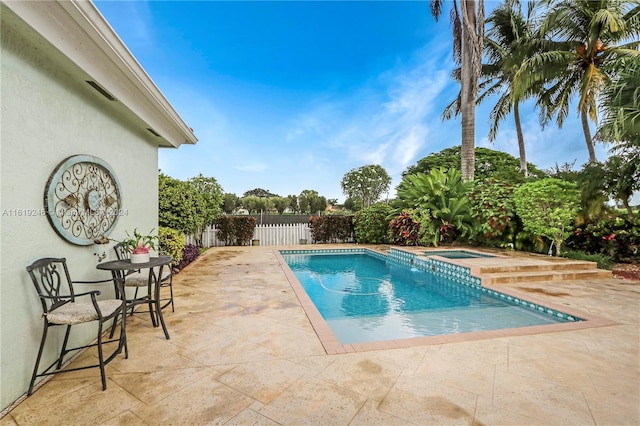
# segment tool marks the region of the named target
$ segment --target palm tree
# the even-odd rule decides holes
[[[500,124],[513,110],[519,150],[520,168],[526,178],[528,175],[525,146],[522,130],[519,107],[520,103],[527,98],[536,95],[536,91],[540,86],[532,86],[525,92],[516,97],[513,88],[515,75],[527,58],[532,55],[532,41],[535,37],[534,33],[533,20],[534,3],[529,3],[526,17],[522,14],[520,2],[506,2],[493,11],[486,22],[490,25],[485,38],[484,51],[489,63],[482,66],[482,75],[484,79],[479,86],[481,93],[477,102],[481,102],[490,96],[498,93],[502,93],[490,114],[491,124],[489,134],[489,141],[494,141]]]
[[[637,37],[640,33],[640,20],[636,14],[632,13],[638,0],[546,0],[549,10],[541,26],[540,30],[545,39],[540,42],[541,50],[526,61],[516,74],[517,86],[514,92],[517,97],[525,95],[532,85],[545,84],[546,91],[541,93],[538,100],[538,105],[541,109],[541,120],[544,125],[555,117],[560,128],[568,113],[570,101],[577,95],[580,116],[591,163],[597,161],[588,121],[597,121],[597,112],[596,101],[599,94],[616,72],[616,66],[622,58],[639,58]]]
[[[634,191],[640,190],[640,59],[632,62],[623,63],[620,72],[603,93],[602,102],[604,117],[596,135],[597,139],[615,143],[612,149],[618,155],[611,156],[605,164],[608,192],[621,202],[627,210],[629,219],[635,216],[629,203]],[[640,11],[640,6],[636,9]]]
[[[478,91],[478,84],[481,67],[482,47],[482,42],[484,34],[484,0],[460,0],[460,10],[458,10],[458,0],[454,0],[452,5],[451,18],[453,30],[453,48],[454,58],[461,66],[461,101],[462,141],[461,170],[464,179],[470,181],[474,179],[475,153],[475,102]],[[445,0],[431,0],[430,4],[432,13],[437,22]]]
[[[596,139],[615,143],[615,149],[634,148],[640,149],[640,61],[623,63],[620,72],[603,93],[602,100],[603,119],[596,135]]]

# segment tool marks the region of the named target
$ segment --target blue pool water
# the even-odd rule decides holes
[[[462,284],[425,270],[413,268],[391,259],[383,259],[366,253],[348,254],[290,254],[282,252],[283,257],[317,308],[340,342],[344,344],[409,338],[558,323],[566,320],[512,303],[495,296],[487,294],[480,289]]]
[[[450,259],[480,258],[491,258],[496,256],[486,254],[463,250],[431,250],[423,252],[427,256],[436,255]]]

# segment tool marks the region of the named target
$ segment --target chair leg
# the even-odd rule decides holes
[[[137,299],[137,295],[139,290],[139,287],[136,287],[135,290],[133,298],[134,300]],[[132,305],[131,307],[131,311],[130,315],[134,315],[135,305]]]
[[[117,324],[118,318],[120,314],[121,313],[117,313],[114,317],[112,326],[111,327],[110,336],[109,334],[109,339],[112,339],[115,333],[115,331]],[[125,313],[124,313],[123,316],[127,314]]]
[[[128,359],[128,349],[126,333],[126,308],[124,308],[122,314],[123,312],[123,318],[121,322],[121,331],[120,342],[119,344],[124,346],[125,355],[125,359]]]
[[[45,320],[44,326],[43,333],[36,361],[30,384],[27,394],[28,396],[32,395],[36,379],[38,376],[38,370],[42,355],[48,332],[48,325]]]
[[[67,351],[66,350],[69,337],[71,329],[71,325],[68,325],[66,329],[65,335],[62,347],[58,361],[57,365],[57,369],[61,369],[63,360],[65,355]]]
[[[102,322],[100,321],[98,325],[97,347],[98,351],[99,365],[102,383],[102,391],[106,390],[107,386],[106,379],[104,359],[103,353],[102,342]]]
[[[170,302],[172,310],[172,312],[175,312],[174,301],[173,291],[172,284],[172,277],[171,277],[169,282],[170,296]]]

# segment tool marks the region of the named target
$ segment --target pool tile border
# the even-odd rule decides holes
[[[393,257],[365,248],[356,248],[352,249],[316,249],[274,250],[274,254],[307,316],[327,354],[337,354],[441,344],[494,338],[518,336],[601,327],[619,324],[616,322],[549,302],[537,299],[514,289],[499,289],[490,285],[481,285],[478,277],[471,276],[470,268],[454,265],[459,268],[448,268],[443,266],[448,262],[437,259],[423,258],[413,253],[395,248],[390,249],[389,254],[394,253]],[[424,267],[437,267],[442,273],[457,281],[521,305],[540,312],[557,315],[568,322],[553,324],[435,336],[431,336],[397,340],[344,344],[340,342],[313,303],[293,272],[281,254],[311,254],[323,254],[367,253],[383,260],[393,259],[409,265]],[[464,283],[470,277],[475,278],[472,283]]]

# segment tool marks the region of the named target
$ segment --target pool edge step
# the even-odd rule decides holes
[[[611,271],[595,269],[578,269],[576,270],[557,270],[531,271],[524,273],[515,275],[514,272],[493,273],[489,274],[482,274],[483,284],[513,284],[529,282],[554,281],[575,280],[593,279],[612,278]]]

